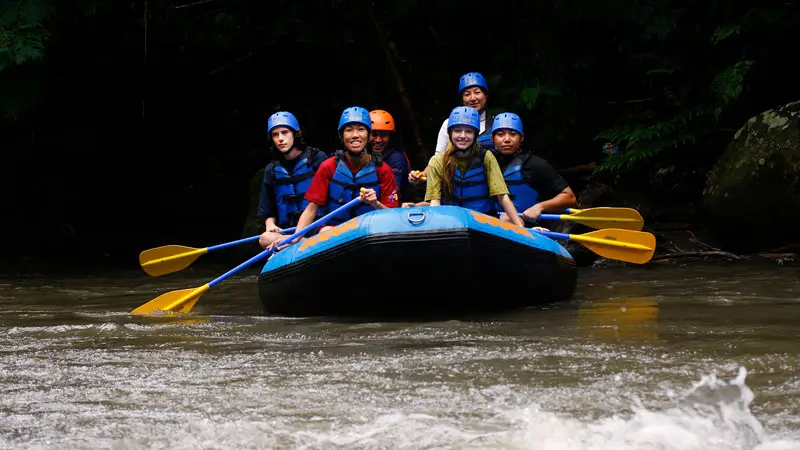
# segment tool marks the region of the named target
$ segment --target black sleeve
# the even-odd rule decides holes
[[[257,216],[265,219],[269,217],[277,218],[275,195],[274,188],[272,182],[272,168],[273,164],[269,164],[265,169],[263,183],[262,183]]]
[[[532,155],[528,159],[525,164],[524,173],[526,180],[539,194],[539,202],[551,199],[560,193],[569,186],[566,180],[551,167],[547,162],[540,158]]]

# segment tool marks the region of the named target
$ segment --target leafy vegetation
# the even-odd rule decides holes
[[[343,108],[355,104],[392,111],[415,168],[425,164],[443,119],[460,101],[456,91],[458,76],[469,71],[481,71],[490,83],[490,111],[512,110],[524,117],[528,144],[558,169],[597,161],[597,172],[651,180],[708,170],[744,121],[757,113],[800,97],[792,62],[800,47],[800,5],[796,0],[687,2],[674,0],[535,0],[488,4],[483,0],[442,1],[400,0],[158,0],[0,0],[0,144],[4,150],[1,175],[7,179],[27,172],[17,188],[38,203],[40,192],[52,192],[60,210],[41,212],[34,206],[19,206],[32,215],[61,216],[81,234],[80,219],[92,213],[73,207],[104,182],[116,186],[114,201],[142,205],[142,198],[165,198],[163,212],[177,224],[185,219],[173,206],[176,201],[201,210],[217,195],[218,223],[237,222],[248,204],[229,200],[243,195],[249,178],[270,158],[263,123],[278,108],[292,110],[300,118],[307,141],[328,151],[337,146],[334,124]],[[126,155],[126,164],[113,175],[90,168],[99,161],[111,165],[113,155]],[[608,141],[619,145],[621,154],[605,158],[599,148]],[[122,209],[108,220],[131,220]]]

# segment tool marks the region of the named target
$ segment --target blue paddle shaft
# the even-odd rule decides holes
[[[557,214],[540,214],[539,219],[542,220],[561,220],[561,215]]]
[[[269,248],[256,255],[227,272],[208,283],[209,287],[213,287],[241,270],[273,253],[276,247],[289,243],[295,239],[305,234],[309,231],[325,223],[332,218],[344,211],[356,205],[361,201],[361,197],[359,196],[326,215],[295,233],[291,236],[279,242],[277,246]],[[244,239],[257,240],[258,236]]]
[[[543,235],[552,239],[570,239],[570,235],[568,234],[556,232],[545,232],[543,231],[533,230],[538,232]]]
[[[208,247],[207,251],[210,252],[246,243],[251,242],[258,241],[261,235],[256,235],[258,236],[254,236],[234,241],[216,245],[214,246]]]
[[[258,241],[260,237],[260,235],[249,237],[238,240],[213,246],[207,248],[207,251],[210,252],[246,243]],[[296,229],[296,227],[292,227],[290,228],[284,229],[279,233],[284,234],[293,233]]]

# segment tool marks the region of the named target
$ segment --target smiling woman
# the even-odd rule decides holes
[[[449,141],[445,152],[435,154],[429,162],[428,180],[425,199],[432,207],[444,204],[456,205],[489,215],[496,215],[497,211],[495,200],[515,225],[524,225],[508,195],[509,191],[495,157],[477,142],[476,136],[479,129],[479,113],[473,108],[464,106],[456,108],[452,111],[448,120]]]
[[[331,220],[331,225],[338,224],[375,209],[398,207],[396,182],[391,168],[379,159],[375,158],[367,151],[372,125],[369,113],[365,108],[354,106],[345,109],[341,115],[338,127],[339,135],[344,149],[336,151],[333,156],[324,162],[316,173],[305,196],[308,203],[298,222],[299,229],[311,223],[321,208],[331,211],[359,196],[361,187],[366,189],[363,195],[365,203]]]

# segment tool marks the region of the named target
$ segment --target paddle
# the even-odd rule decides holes
[[[600,256],[609,259],[638,264],[643,264],[651,260],[656,246],[656,240],[654,234],[638,231],[619,229],[603,229],[579,235],[566,234],[532,229],[534,231],[553,239],[569,239],[580,243]]]
[[[168,245],[146,250],[140,253],[139,260],[142,269],[148,274],[152,276],[158,276],[182,270],[189,266],[197,259],[204,254],[246,243],[257,242],[260,235],[254,236],[201,249],[178,245]],[[293,233],[296,229],[294,227],[281,230],[281,234]]]
[[[598,208],[578,209],[568,209],[566,214],[540,214],[539,220],[563,220],[575,222],[596,229],[612,228],[638,231],[642,229],[644,224],[641,215],[635,209],[627,208],[605,207],[596,207]]]
[[[168,292],[134,309],[130,314],[150,314],[158,310],[167,311],[189,312],[202,294],[231,276],[255,262],[264,258],[273,253],[275,248],[290,243],[298,237],[302,236],[312,229],[325,224],[329,220],[344,211],[358,204],[362,199],[361,195],[309,225],[282,241],[275,247],[268,248],[205,285],[192,289],[186,289]]]

